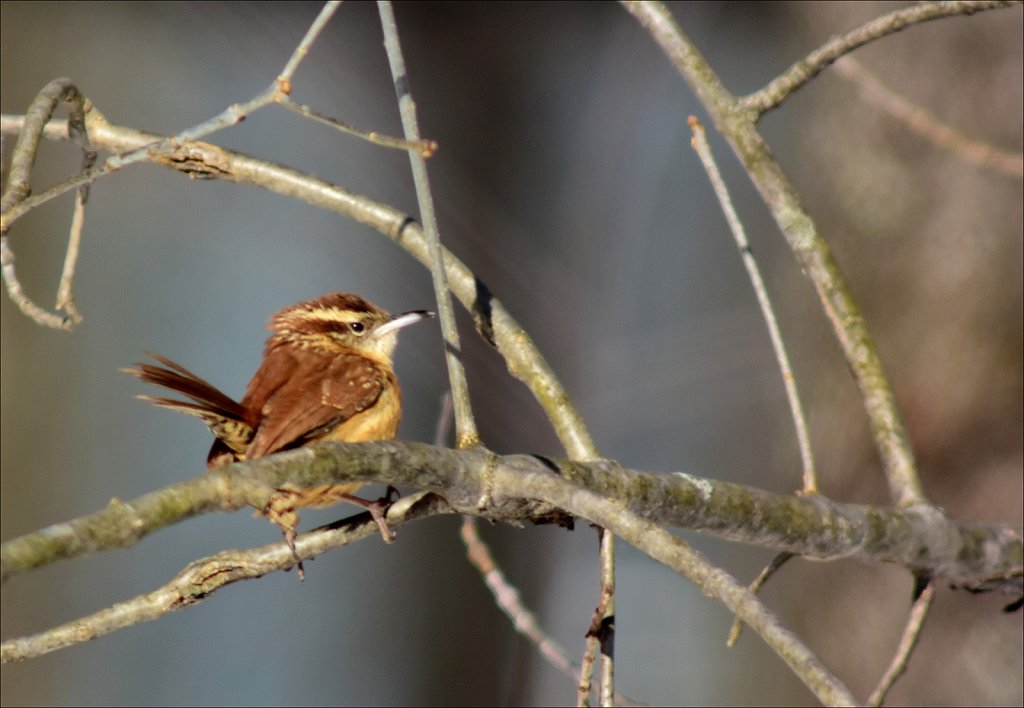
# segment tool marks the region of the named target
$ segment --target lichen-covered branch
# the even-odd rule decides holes
[[[658,524],[703,531],[731,540],[820,559],[854,558],[866,562],[892,562],[960,586],[1019,592],[1024,578],[1024,547],[1019,530],[1003,526],[960,523],[931,508],[897,509],[831,502],[823,497],[795,497],[681,473],[658,473],[625,469],[611,461],[581,462],[527,455],[497,456],[485,449],[451,450],[418,443],[384,442],[351,444],[329,443],[227,466],[130,501],[115,501],[102,511],[8,541],[0,547],[0,569],[4,578],[63,559],[100,550],[129,546],[155,530],[198,514],[264,505],[271,491],[286,484],[301,487],[356,480],[372,480],[434,492],[445,498],[454,512],[510,523],[557,518],[575,512],[542,494],[549,475],[577,489],[614,500],[630,513]],[[479,506],[488,491],[489,505]]]

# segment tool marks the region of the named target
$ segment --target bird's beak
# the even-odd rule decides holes
[[[416,310],[396,315],[390,320],[376,329],[374,332],[374,336],[378,337],[423,320],[435,317],[435,313],[430,311],[422,310]]]

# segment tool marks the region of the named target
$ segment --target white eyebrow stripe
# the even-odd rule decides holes
[[[319,309],[298,311],[287,315],[288,319],[292,319],[298,321],[329,321],[345,323],[349,323],[359,321],[366,317],[369,313],[350,310],[342,310],[335,308],[317,308]]]

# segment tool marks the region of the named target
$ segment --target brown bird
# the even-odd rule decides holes
[[[154,404],[200,418],[216,437],[207,458],[208,469],[321,441],[355,442],[392,439],[396,435],[401,415],[400,388],[392,367],[398,329],[435,315],[429,311],[412,311],[394,317],[354,293],[333,293],[280,310],[271,319],[263,359],[239,403],[201,378],[167,358],[146,352],[164,366],[142,363],[122,371],[149,383],[180,393],[192,403],[163,397],[138,396]],[[297,508],[327,506],[343,499],[369,508],[387,541],[393,537],[384,522],[380,504],[351,496],[362,484],[355,482],[299,490],[279,489],[262,512],[281,527],[294,553],[295,526],[298,521]]]

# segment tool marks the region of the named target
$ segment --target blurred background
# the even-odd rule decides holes
[[[624,10],[612,3],[398,3],[396,11],[423,132],[441,145],[430,167],[443,239],[526,327],[565,384],[603,454],[633,468],[690,472],[788,493],[800,486],[800,462],[781,382],[752,290],[690,142],[687,115],[708,119],[662,53]],[[267,318],[283,306],[333,290],[355,290],[391,311],[432,307],[429,273],[393,244],[364,226],[279,196],[141,165],[104,179],[92,189],[75,292],[85,322],[72,334],[40,328],[2,297],[2,535],[4,540],[188,478],[202,471],[210,435],[199,423],[134,400],[145,388],[117,371],[151,348],[238,396],[259,363]],[[871,326],[913,438],[926,492],[950,514],[968,521],[1022,524],[1022,181],[973,164],[924,140],[862,98],[855,86],[830,69],[762,120],[762,130],[833,249]],[[288,573],[230,587],[188,611],[2,670],[3,705],[562,704],[574,702],[574,688],[516,634],[464,557],[455,517],[410,526],[390,548],[374,538],[308,563],[305,584]],[[317,3],[5,3],[1,4],[2,112],[21,114],[48,80],[68,75],[113,123],[171,135],[255,94],[275,78],[320,7]],[[616,672],[620,691],[649,704],[813,704],[814,699],[752,632],[726,650],[729,615],[683,580],[628,546],[620,545]],[[810,420],[824,494],[841,501],[887,504],[887,492],[854,385],[812,291],[726,144],[711,139],[776,301]],[[965,134],[1015,152],[1022,149],[1022,13],[1020,7],[928,23],[863,48],[855,56],[893,88]],[[133,548],[65,562],[6,583],[2,596],[3,639],[39,631],[158,587],[190,561],[223,549],[257,546],[280,538],[272,525],[243,512],[195,519],[155,534]],[[766,601],[862,699],[872,690],[896,646],[909,607],[912,579],[898,568],[794,560],[763,591]],[[987,705],[1023,703],[1021,616],[999,612],[1008,599],[940,589],[920,645],[890,703]],[[684,3],[671,10],[732,92],[752,92],[826,40],[900,4],[858,3]],[[210,139],[219,145],[289,165],[415,214],[408,159],[271,107]],[[598,592],[596,534],[582,523],[575,530],[483,528],[504,568],[549,632],[578,659]],[[400,126],[375,5],[344,4],[296,75],[295,99],[356,126],[398,135]],[[497,452],[561,453],[537,403],[459,313],[470,383],[483,440]],[[396,361],[405,396],[404,440],[431,441],[447,381],[437,327],[404,330]],[[72,201],[66,196],[19,220],[10,236],[22,285],[34,300],[51,305],[63,259]],[[774,555],[684,531],[682,535],[746,583]],[[32,178],[37,192],[78,169],[79,153],[69,145],[44,143]],[[303,515],[305,529],[350,514],[341,507]],[[13,138],[4,136],[5,177]]]

